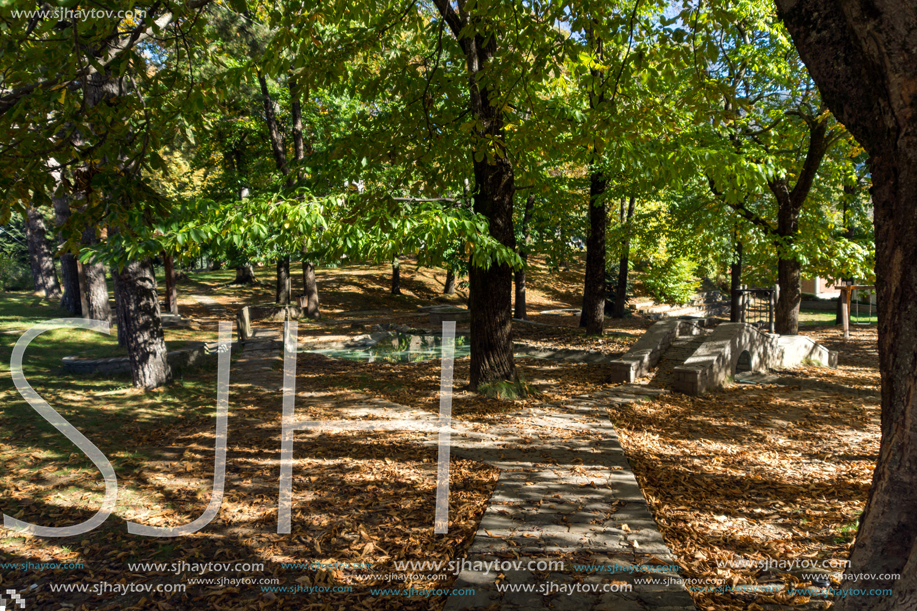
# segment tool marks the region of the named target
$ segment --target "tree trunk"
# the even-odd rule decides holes
[[[63,291],[60,302],[60,307],[68,311],[75,316],[82,316],[79,270],[76,257],[69,253],[65,253],[60,256],[60,261]],[[71,217],[69,196],[52,198],[57,220],[57,226],[61,228]],[[63,244],[65,240],[59,232],[58,237],[59,244]]]
[[[54,259],[47,245],[47,237],[43,219],[39,210],[30,206],[27,211],[27,221],[26,225],[27,241],[31,271],[34,284],[34,293],[40,295],[46,299],[58,299],[62,296],[54,265]]]
[[[80,285],[83,290],[82,297],[82,310],[84,318],[111,322],[112,314],[109,302],[109,296],[103,263],[91,262],[79,265],[80,279]],[[82,233],[82,243],[87,246],[97,243],[94,226],[90,226]]]
[[[798,232],[799,208],[782,202],[778,199],[778,224],[777,233],[783,240],[783,244],[777,244],[778,260],[778,281],[779,291],[775,314],[775,332],[782,335],[798,335],[799,311],[801,303],[801,266],[796,256],[790,249]]]
[[[589,216],[590,224],[587,242],[586,266],[580,326],[585,327],[588,334],[599,335],[603,334],[604,312],[606,293],[605,279],[606,271],[606,241],[607,207],[604,196],[608,181],[602,173],[593,171],[590,178]]]
[[[619,219],[621,224],[625,226],[625,233],[622,243],[621,257],[619,258],[617,285],[615,293],[615,301],[613,315],[616,318],[623,319],[626,313],[627,288],[629,269],[629,253],[630,247],[629,226],[634,213],[636,198],[635,196],[630,196],[628,203],[627,209],[625,213],[623,200],[621,204]]]
[[[269,138],[277,169],[285,176],[289,174],[282,132],[276,117],[275,103],[271,97],[268,88],[266,80],[259,69],[256,73],[261,92],[266,124],[267,124]]]
[[[524,266],[523,268],[514,271],[515,302],[514,307],[514,319],[527,320],[526,285],[526,270]],[[523,252],[519,254],[524,264],[527,264],[528,254]]]
[[[843,221],[845,229],[844,236],[849,240],[853,238],[854,232],[848,217],[848,198],[854,198],[856,190],[852,185],[844,185],[844,189],[845,195],[843,201]],[[835,324],[839,325],[843,324],[843,309],[841,295],[838,296],[836,310],[836,319]],[[854,278],[846,278],[842,281],[848,284],[854,284]]]
[[[115,317],[117,325],[117,335],[118,345],[124,348],[128,348],[128,341],[127,336],[129,323],[126,318],[128,314],[125,309],[125,305],[122,299],[119,275],[119,272],[115,266],[110,269],[111,274],[115,306]]]
[[[799,315],[801,300],[801,267],[799,261],[794,258],[779,258],[778,263],[778,284],[780,288],[775,313],[775,332],[782,335],[798,335]]]
[[[777,223],[778,282],[779,292],[775,315],[775,330],[777,334],[797,335],[799,312],[801,301],[801,264],[792,248],[798,233],[799,215],[813,184],[819,168],[824,157],[834,140],[828,134],[828,126],[827,117],[805,119],[810,134],[805,161],[794,186],[791,190],[785,177],[769,181],[768,185],[778,202]]]
[[[174,268],[174,261],[172,255],[163,253],[164,272],[165,280],[165,300],[166,310],[170,313],[177,316],[179,315],[176,281],[176,276]]]
[[[392,273],[391,290],[391,294],[396,295],[401,295],[400,280],[400,261],[397,256],[393,259],[392,266]]]
[[[221,260],[217,259],[218,260],[213,260],[209,262],[209,267],[210,271],[217,271],[221,270],[223,266],[223,262]]]
[[[878,347],[882,393],[881,440],[878,462],[846,573],[901,574],[900,580],[874,579],[866,584],[846,580],[834,607],[838,611],[890,611],[917,607],[917,426],[917,333],[917,240],[917,113],[914,109],[917,74],[913,43],[917,22],[912,0],[889,0],[882,2],[863,0],[777,0],[778,10],[828,106],[870,155],[868,162],[873,183],[878,323]],[[890,596],[846,596],[853,588],[891,589]]]
[[[289,256],[278,258],[276,265],[276,275],[275,298],[275,302],[279,304],[286,305],[290,303],[291,293],[290,260]]]
[[[305,158],[306,148],[304,138],[302,118],[301,93],[297,78],[291,77],[288,81],[288,86],[290,91],[291,101],[292,132],[294,144],[294,157],[299,166],[296,171],[297,179],[302,181],[305,175],[300,163]],[[309,150],[309,154],[312,155],[312,148],[310,143]]]
[[[244,264],[236,269],[236,277],[232,284],[254,284],[256,281],[253,268],[251,264]]]
[[[526,200],[520,231],[521,233],[522,243],[518,245],[518,251],[524,265],[519,270],[514,270],[515,302],[514,318],[523,320],[527,319],[526,287],[526,269],[528,258],[528,236],[530,220],[535,199],[535,195],[530,195]]]
[[[172,378],[171,370],[167,360],[167,355],[160,315],[159,303],[152,264],[148,259],[141,262],[133,261],[129,263],[120,271],[118,280],[119,294],[126,323],[128,350],[134,387],[142,388],[156,388],[170,382]]]
[[[731,265],[731,276],[730,295],[731,299],[730,322],[736,323],[740,321],[741,296],[739,292],[741,286],[743,245],[736,235],[735,240],[734,259]]]
[[[470,387],[475,391],[483,384],[498,380],[516,380],[512,344],[512,268],[506,264],[494,264],[485,269],[471,264],[469,272],[471,339]],[[478,191],[475,195],[474,211],[490,219],[490,235],[505,246],[513,249],[515,240],[513,229],[513,172],[508,160],[497,158],[490,164],[484,161],[474,163]],[[502,124],[502,119],[493,119]]]
[[[448,268],[443,291],[443,294],[454,295],[455,293],[455,273],[450,269]]]
[[[316,280],[314,264],[312,262],[302,261],[302,274],[303,278],[304,292],[300,299],[300,305],[303,309],[305,315],[310,318],[315,319],[321,318],[320,311],[319,297]]]
[[[516,248],[513,221],[514,174],[505,143],[503,102],[496,88],[498,80],[481,78],[497,52],[498,31],[487,19],[468,14],[464,3],[459,4],[458,14],[448,0],[433,1],[465,55],[469,90],[469,112],[476,122],[471,135],[477,143],[488,142],[489,152],[480,158],[471,150],[475,179],[474,211],[488,219],[490,236],[509,249]],[[477,267],[471,262],[469,273],[471,338],[470,387],[474,392],[483,384],[499,380],[516,380],[512,341],[512,268],[506,264],[492,265],[488,268]]]

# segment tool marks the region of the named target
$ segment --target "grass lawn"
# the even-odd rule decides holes
[[[830,325],[835,324],[836,314],[833,310],[807,309],[800,309],[799,321],[801,325]],[[852,311],[851,316],[851,325],[860,324],[876,325],[878,321],[875,307],[872,308],[872,316],[869,315],[869,305],[859,305],[860,316],[857,318],[857,307],[855,304],[851,306]]]

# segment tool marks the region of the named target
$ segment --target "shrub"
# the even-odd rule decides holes
[[[643,280],[643,285],[657,302],[683,304],[689,302],[697,291],[700,283],[695,276],[695,265],[693,261],[686,257],[666,259],[660,263],[651,264]]]
[[[0,255],[0,287],[3,290],[33,290],[33,280],[29,266],[17,258]]]

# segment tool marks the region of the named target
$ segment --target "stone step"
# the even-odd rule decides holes
[[[694,306],[677,307],[661,312],[648,314],[647,317],[651,319],[674,318],[692,316],[698,316],[709,317],[724,314],[729,312],[731,308],[730,301]]]
[[[637,312],[645,314],[653,314],[691,307],[697,307],[724,304],[729,304],[728,298],[718,291],[710,291],[712,292],[699,293],[695,294],[692,299],[684,304],[673,304],[657,303],[653,301],[641,301],[633,304]]]

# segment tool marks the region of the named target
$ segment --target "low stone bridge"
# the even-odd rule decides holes
[[[667,385],[672,389],[690,395],[699,395],[711,389],[720,387],[738,371],[761,372],[771,369],[786,369],[795,367],[807,360],[821,366],[836,367],[837,353],[829,350],[803,335],[785,336],[765,332],[752,325],[743,323],[721,323],[710,333],[695,322],[686,320],[668,320],[657,323],[621,358],[610,363],[613,381],[633,383],[637,378],[647,376],[670,351],[676,352],[675,347],[689,345],[694,349],[685,354],[672,355],[676,361],[665,368],[672,373]],[[690,344],[678,338],[692,337]]]

